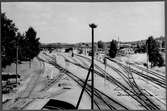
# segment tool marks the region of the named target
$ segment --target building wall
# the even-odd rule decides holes
[[[130,54],[134,54],[134,50],[131,48],[125,48],[121,49],[117,52],[120,54],[124,54],[125,55]]]

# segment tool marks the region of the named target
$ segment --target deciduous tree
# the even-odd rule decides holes
[[[8,65],[9,65],[14,62],[15,62],[16,58],[16,46],[15,48],[16,40],[16,34],[17,30],[18,30],[13,22],[13,21],[8,18],[7,17],[4,12],[3,14],[2,12],[1,17],[1,50],[2,54],[1,52],[2,62],[1,60],[2,64],[3,69],[4,68]]]
[[[40,50],[40,45],[39,38],[36,37],[37,33],[33,28],[34,27],[29,27],[29,28],[26,32],[25,37],[27,49],[26,51],[27,53],[27,59],[31,60],[30,61],[30,63],[32,59],[39,54]]]
[[[160,53],[159,54],[158,44],[157,43],[151,35],[147,40],[146,42],[147,50],[148,58],[151,63],[151,67],[156,66],[162,66],[164,63],[164,61]]]

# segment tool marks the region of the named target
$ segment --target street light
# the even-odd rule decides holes
[[[91,109],[93,109],[93,105],[94,95],[94,28],[95,28],[98,26],[93,23],[91,24],[89,24],[89,26],[92,30],[92,85],[91,90],[92,88],[91,92],[92,90],[91,103]]]

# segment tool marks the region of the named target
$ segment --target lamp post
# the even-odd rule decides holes
[[[89,24],[89,26],[92,30],[92,85],[91,90],[92,88],[91,92],[92,90],[91,94],[92,92],[91,99],[91,109],[93,109],[93,105],[94,95],[94,28],[95,28],[98,26],[93,23],[91,24]]]

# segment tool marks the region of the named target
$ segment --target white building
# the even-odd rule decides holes
[[[134,54],[134,50],[131,48],[122,48],[124,49],[120,49],[118,53],[122,55],[133,54]]]

